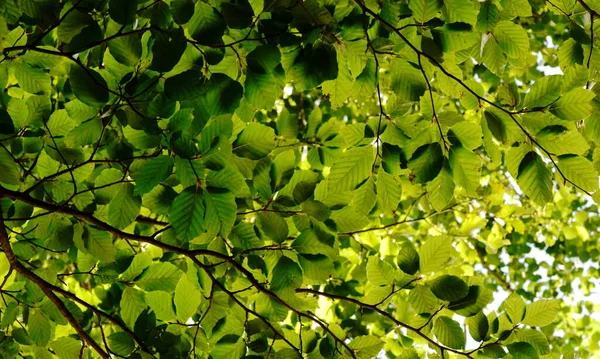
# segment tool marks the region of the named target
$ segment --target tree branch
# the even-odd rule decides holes
[[[57,307],[60,312],[82,339],[86,343],[96,351],[101,358],[105,359],[109,359],[110,355],[105,351],[100,346],[80,325],[61,299],[57,296],[46,281],[31,271],[21,264],[13,252],[10,244],[10,240],[6,231],[3,218],[1,202],[0,204],[0,243],[7,259],[10,264],[10,267],[37,285],[44,293]]]

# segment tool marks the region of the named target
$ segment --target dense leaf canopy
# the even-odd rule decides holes
[[[328,358],[598,358],[600,330],[593,293],[598,275],[600,132],[599,68],[600,0],[0,0],[0,314],[0,358]]]

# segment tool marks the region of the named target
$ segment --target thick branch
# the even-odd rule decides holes
[[[82,339],[86,343],[96,351],[102,359],[110,359],[109,354],[83,329],[61,299],[57,296],[46,281],[22,265],[17,258],[12,250],[9,237],[5,229],[3,218],[2,209],[0,203],[0,243],[12,269],[13,269],[36,284],[44,293],[57,307],[61,313]]]
[[[91,214],[79,211],[73,208],[56,206],[33,198],[28,195],[18,192],[6,189],[0,187],[0,197],[5,197],[24,202],[36,207],[71,215],[81,220],[83,220],[120,238],[151,244],[171,252],[183,255],[191,259],[196,263],[200,263],[195,256],[204,255],[219,259],[230,264],[243,275],[247,278],[254,287],[297,315],[308,319],[316,323],[338,343],[348,351],[354,359],[356,357],[351,348],[342,339],[338,337],[323,323],[311,315],[301,312],[280,298],[279,296],[268,289],[254,277],[252,273],[241,264],[235,261],[233,257],[215,251],[203,249],[188,250],[170,245],[156,240],[156,235],[152,236],[145,236],[123,232],[98,219]]]

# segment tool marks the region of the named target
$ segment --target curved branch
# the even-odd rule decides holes
[[[570,179],[567,178],[557,165],[550,152],[543,147],[535,139],[514,116],[515,115],[523,113],[523,111],[510,111],[478,94],[472,89],[462,80],[448,71],[432,56],[418,49],[415,45],[411,43],[401,31],[370,9],[360,0],[354,0],[365,14],[367,13],[398,35],[407,46],[420,58],[422,56],[426,58],[443,73],[459,84],[480,101],[484,102],[495,108],[496,108],[510,116],[512,120],[520,129],[532,143],[547,155],[565,182],[569,183],[573,186],[589,196],[592,194],[585,190]],[[598,14],[587,6],[582,0],[577,0],[594,16],[598,16]]]
[[[338,300],[345,301],[376,312],[390,320],[396,325],[411,331],[420,336],[428,342],[441,350],[445,350],[472,359],[471,353],[450,348],[438,343],[434,340],[422,332],[421,331],[422,328],[417,328],[396,319],[389,313],[381,309],[374,305],[367,304],[355,299],[333,294],[326,293],[311,289],[305,288],[300,288],[296,289],[296,293],[307,293],[325,297],[334,300]]]
[[[2,210],[0,203],[0,243],[11,268],[13,269],[36,284],[55,305],[64,317],[86,344],[93,348],[102,359],[109,359],[110,355],[84,330],[73,315],[68,309],[64,303],[54,292],[46,281],[31,271],[21,264],[15,255],[11,247],[9,238],[4,225]]]

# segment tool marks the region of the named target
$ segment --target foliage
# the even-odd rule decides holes
[[[592,317],[596,304],[587,299],[598,275],[598,191],[600,108],[596,97],[600,54],[595,47],[600,4],[591,0],[335,0],[6,0],[0,1],[0,218],[0,358],[188,358],[419,358],[550,358],[597,357],[600,326]],[[561,75],[544,76],[544,68],[553,68]]]

